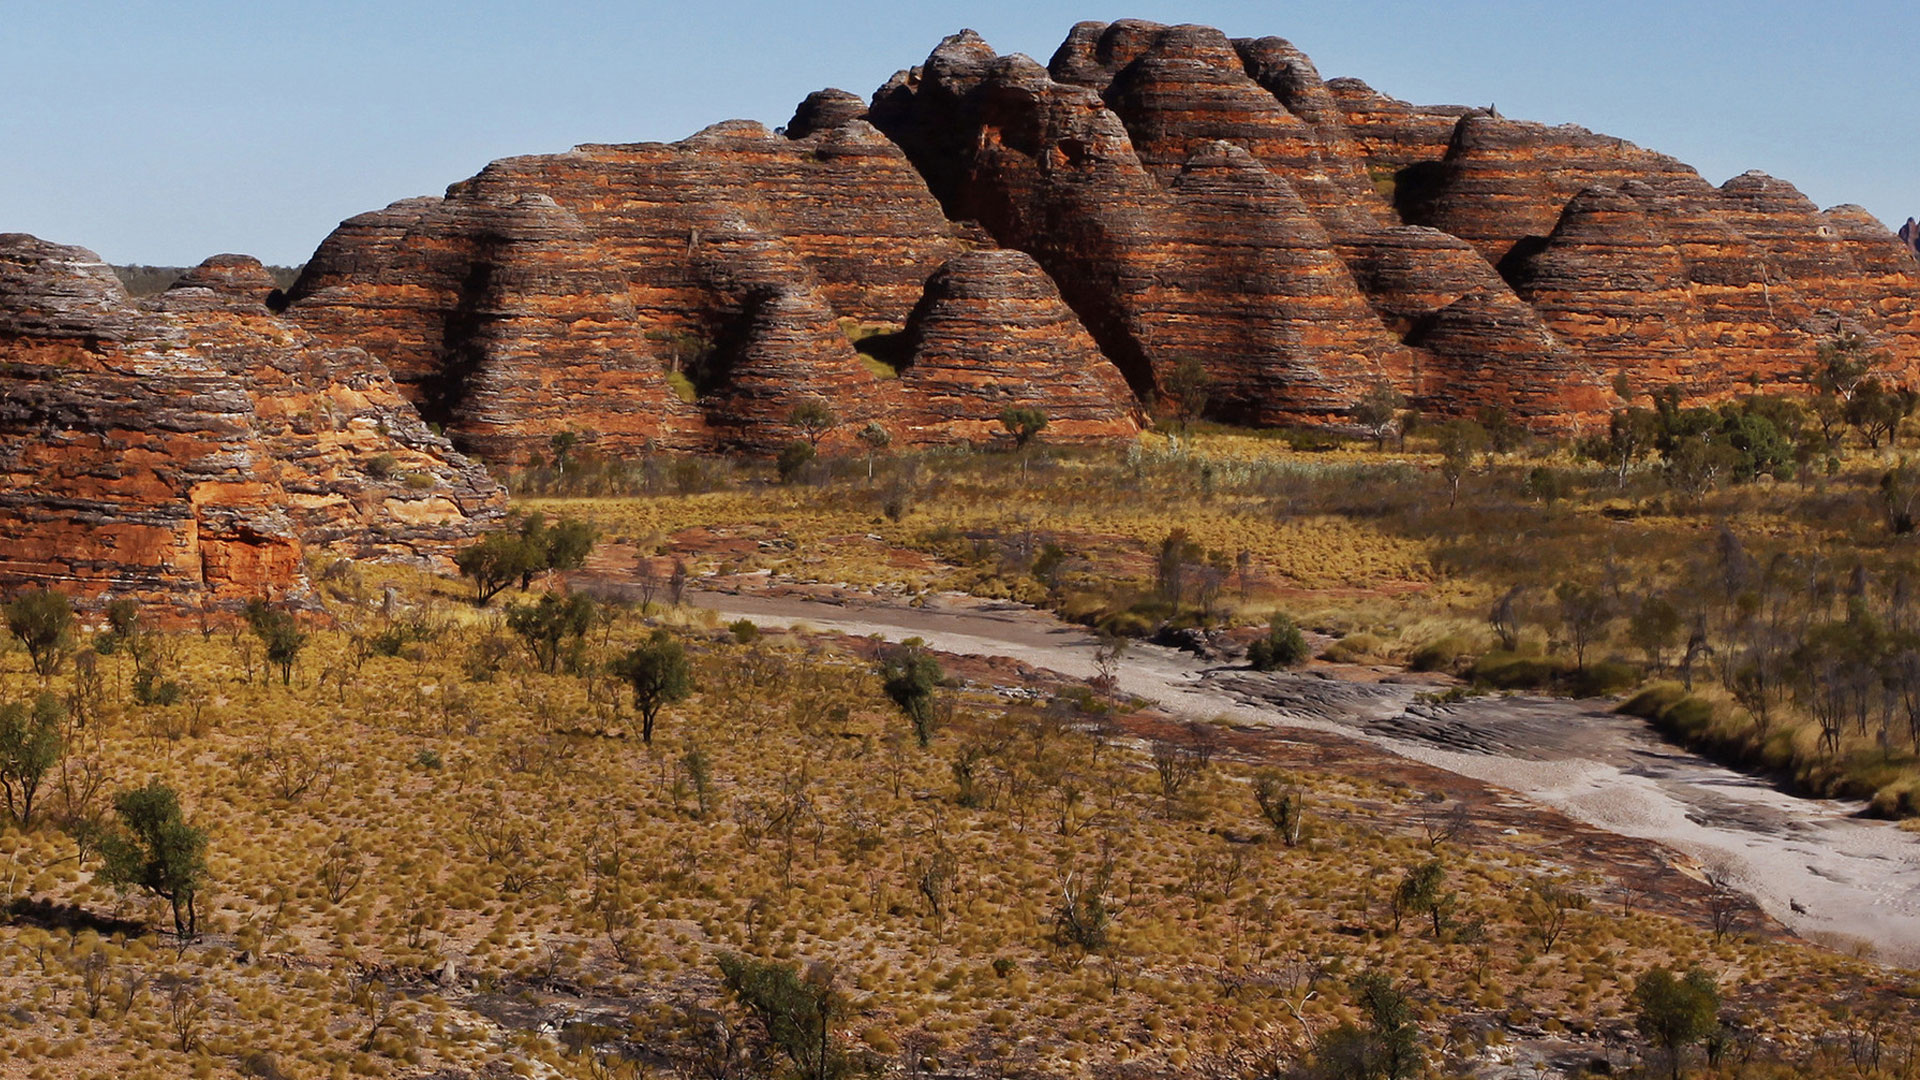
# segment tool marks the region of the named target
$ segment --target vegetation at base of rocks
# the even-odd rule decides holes
[[[517,583],[524,591],[536,578],[549,573],[571,571],[583,565],[597,538],[597,530],[585,521],[564,515],[550,524],[544,514],[534,511],[509,522],[507,527],[490,533],[455,554],[454,560],[461,575],[472,583],[475,603],[484,606],[507,587]]]
[[[1920,578],[1906,526],[1920,519],[1920,465],[1905,458],[1909,423],[1850,408],[1874,365],[1842,356],[1809,377],[1825,388],[1806,400],[1744,394],[1709,405],[1620,385],[1621,401],[1601,429],[1567,440],[1534,438],[1498,409],[1443,422],[1399,411],[1389,437],[1353,444],[1328,433],[1238,432],[1188,419],[1176,444],[1153,435],[1116,450],[1034,444],[1015,471],[1004,456],[961,449],[819,452],[772,485],[765,466],[685,466],[705,479],[682,494],[531,500],[531,507],[589,518],[622,542],[691,559],[696,576],[770,571],[776,578],[919,596],[949,589],[1037,605],[1109,633],[1132,637],[1200,634],[1229,656],[1241,654],[1273,607],[1284,605],[1306,630],[1332,638],[1329,660],[1407,667],[1461,678],[1484,690],[1612,695],[1664,677],[1687,683],[1723,710],[1713,738],[1692,743],[1732,762],[1782,771],[1808,792],[1866,797],[1887,813],[1911,813],[1920,789],[1920,744],[1900,700],[1912,581]],[[1807,681],[1785,677],[1799,659],[1818,663],[1861,686],[1845,724]]]

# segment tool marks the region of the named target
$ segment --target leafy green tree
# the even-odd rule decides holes
[[[1009,405],[1000,412],[999,419],[1003,427],[1013,438],[1017,449],[1025,449],[1048,425],[1048,417],[1045,411],[1039,407]]]
[[[1299,666],[1309,659],[1310,651],[1302,631],[1290,617],[1276,612],[1271,618],[1267,634],[1251,643],[1248,648],[1248,661],[1255,670],[1268,671]]]
[[[32,704],[13,702],[0,706],[0,783],[8,809],[23,829],[31,828],[35,798],[45,776],[59,761],[65,749],[61,728],[65,713],[59,698],[50,693],[41,693]]]
[[[577,655],[584,637],[593,624],[597,609],[592,599],[584,594],[559,595],[545,592],[535,603],[510,605],[506,617],[508,627],[523,640],[539,669],[549,675],[558,671],[563,660]]]
[[[57,672],[66,654],[72,647],[75,620],[71,603],[64,594],[42,589],[33,589],[21,594],[4,607],[8,631],[27,649],[33,670],[44,680]]]
[[[934,732],[937,690],[944,680],[944,671],[919,638],[910,638],[883,654],[879,669],[884,692],[909,719],[920,747],[929,747]]]
[[[563,572],[577,570],[584,566],[598,538],[598,530],[586,521],[568,516],[563,516],[542,532],[539,544],[532,549],[542,571]]]
[[[1654,449],[1660,434],[1659,415],[1652,410],[1628,405],[1615,410],[1610,414],[1607,431],[1604,435],[1584,441],[1581,445],[1583,453],[1594,460],[1605,462],[1615,470],[1616,486],[1624,486],[1627,474],[1635,463],[1647,457]]]
[[[1453,894],[1444,891],[1445,869],[1441,860],[1433,859],[1411,870],[1397,887],[1393,897],[1393,908],[1396,932],[1403,916],[1427,914],[1430,918],[1434,935],[1438,938],[1445,928],[1448,913],[1452,906]]]
[[[1316,1045],[1315,1068],[1309,1075],[1335,1080],[1406,1080],[1419,1074],[1423,1064],[1419,1031],[1410,1002],[1385,973],[1367,971],[1350,984],[1354,1000],[1366,1020],[1366,1029],[1347,1024],[1328,1032]]]
[[[789,413],[788,422],[801,431],[808,444],[817,451],[819,441],[842,421],[824,398],[814,396],[805,398],[794,405]]]
[[[245,613],[246,619],[264,645],[267,660],[281,671],[284,686],[290,684],[291,669],[309,636],[300,629],[293,615],[283,609],[270,606],[264,599],[254,598],[248,602]]]
[[[833,1027],[846,1011],[846,999],[837,989],[834,969],[824,964],[811,965],[804,975],[793,965],[723,953],[716,958],[726,987],[763,1026],[768,1042],[790,1061],[799,1080],[830,1080],[852,1073],[852,1064],[842,1050],[834,1044]]]
[[[1353,407],[1351,413],[1355,422],[1361,426],[1376,443],[1376,449],[1383,449],[1385,441],[1392,433],[1400,411],[1406,404],[1406,398],[1388,381],[1383,378],[1375,381]]]
[[[1524,446],[1529,436],[1528,429],[1505,408],[1498,406],[1485,406],[1476,410],[1474,420],[1487,432],[1492,450],[1497,453],[1506,454]]]
[[[1869,377],[1860,381],[1850,399],[1846,402],[1843,412],[1846,422],[1858,431],[1871,450],[1877,450],[1883,441],[1895,446],[1900,425],[1914,411],[1916,396],[1909,390],[1889,386],[1877,378]]]
[[[1712,977],[1697,967],[1678,978],[1669,967],[1651,969],[1637,980],[1631,995],[1637,1029],[1667,1053],[1672,1080],[1679,1080],[1685,1048],[1708,1037],[1717,1029],[1720,994]]]
[[[1814,390],[1810,400],[1810,410],[1829,451],[1837,451],[1843,438],[1848,408],[1860,385],[1890,358],[1883,352],[1875,352],[1869,340],[1857,333],[1841,332],[1818,345],[1816,361],[1802,372]]]
[[[555,471],[564,474],[567,470],[570,454],[579,445],[580,437],[577,432],[568,430],[555,433],[549,438],[549,446],[553,453],[553,464]]]
[[[1182,603],[1189,569],[1204,562],[1205,551],[1201,544],[1193,539],[1186,528],[1175,526],[1163,539],[1155,563],[1156,585],[1161,598],[1177,608]]]
[[[666,705],[684,700],[695,691],[692,669],[682,644],[663,627],[654,630],[649,638],[616,663],[614,672],[633,688],[635,706],[640,710],[643,721],[643,741],[650,744],[657,717]]]
[[[470,579],[475,587],[475,602],[483,606],[499,593],[529,572],[534,559],[525,540],[517,533],[503,530],[487,534],[455,555],[455,563],[461,576]]]
[[[156,778],[143,787],[124,791],[114,797],[114,806],[121,825],[101,838],[99,848],[104,862],[96,877],[114,888],[141,888],[171,903],[176,935],[189,940],[197,935],[197,894],[209,876],[206,859],[207,833],[185,822],[176,792]]]

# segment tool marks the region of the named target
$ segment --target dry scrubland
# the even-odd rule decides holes
[[[913,596],[942,589],[1024,601],[1121,635],[1264,624],[1275,610],[1336,639],[1327,658],[1458,673],[1472,688],[1618,694],[1649,687],[1631,706],[1683,742],[1737,765],[1776,774],[1806,793],[1860,798],[1886,817],[1920,815],[1920,555],[1914,530],[1920,474],[1899,445],[1841,439],[1832,455],[1743,480],[1740,461],[1662,460],[1648,434],[1622,468],[1599,446],[1519,442],[1497,451],[1478,434],[1449,463],[1447,431],[1375,450],[1373,442],[1204,429],[1176,448],[1157,435],[1117,452],[1043,448],[1021,467],[1010,453],[934,452],[869,459],[812,462],[786,482],[727,463],[575,461],[564,475],[546,467],[514,476],[526,508],[592,519],[609,539],[598,568],[625,573],[637,553],[662,580],[673,557],[697,576],[769,573],[770,579]]]
[[[1853,960],[1625,908],[1615,881],[1517,852],[1519,839],[1450,831],[1448,810],[1403,784],[1305,771],[1280,778],[1308,795],[1304,838],[1288,847],[1260,815],[1247,764],[1210,751],[1224,733],[1163,724],[1164,741],[1144,747],[1093,698],[1024,704],[983,683],[940,691],[937,734],[924,750],[874,674],[871,644],[774,635],[743,644],[729,631],[684,625],[700,693],[665,712],[654,744],[641,744],[623,686],[590,672],[643,635],[645,620],[629,612],[590,634],[578,674],[535,672],[492,617],[421,590],[398,635],[383,621],[315,633],[284,687],[247,630],[169,636],[167,667],[185,692],[174,706],[133,706],[121,654],[98,661],[103,688],[33,831],[8,830],[0,876],[21,904],[0,942],[0,980],[14,1004],[0,1039],[9,1070],[23,1076],[408,1075],[449,1068],[596,1077],[660,1069],[699,1076],[714,1024],[749,1027],[719,983],[715,957],[726,950],[832,975],[835,1044],[858,1066],[1140,1076],[1184,1069],[1247,1075],[1302,1059],[1310,1040],[1357,1016],[1347,982],[1367,970],[1388,973],[1411,1000],[1434,1064],[1519,1031],[1628,1029],[1626,991],[1651,965],[1703,966],[1721,982],[1742,1039],[1763,1055],[1836,1030],[1832,989],[1886,1026],[1912,1010],[1882,974]],[[98,886],[54,821],[77,813],[89,777],[105,792],[158,778],[180,791],[188,818],[211,834],[200,942],[183,944],[151,931],[167,923],[165,905]],[[1409,873],[1437,858],[1444,869],[1442,918],[1415,904],[1396,917],[1392,898]],[[1533,890],[1548,883],[1589,897],[1548,950]],[[1058,925],[1066,890],[1101,899],[1111,924],[1076,944]],[[38,687],[18,651],[5,657],[7,694],[14,699]],[[369,590],[343,567],[332,583],[336,611]]]
[[[826,1002],[830,1067],[969,1075],[1260,1076],[1310,1066],[1341,1076],[1342,1024],[1367,1025],[1358,988],[1371,972],[1405,995],[1428,1070],[1443,1076],[1506,1042],[1564,1035],[1621,1067],[1643,1050],[1629,994],[1650,969],[1704,970],[1724,996],[1720,1075],[1912,1075],[1915,984],[1863,961],[1776,939],[1724,898],[1695,909],[1661,908],[1631,878],[1557,848],[1554,818],[1531,830],[1453,829],[1452,805],[1390,775],[1249,749],[1212,724],[1190,728],[1080,686],[1012,686],[1004,670],[948,657],[927,747],[883,689],[872,642],[711,628],[685,610],[615,611],[548,675],[498,615],[558,581],[473,608],[463,584],[342,563],[315,569],[324,606],[285,686],[245,624],[152,639],[175,704],[138,704],[127,649],[94,660],[97,683],[83,686],[71,660],[45,686],[70,704],[64,765],[47,781],[34,827],[0,832],[0,876],[13,917],[0,936],[0,1055],[18,1076],[756,1075],[822,1071],[760,1044],[761,1027],[720,979],[723,953],[792,966],[807,1003]],[[1684,599],[1731,533],[1754,562],[1815,549],[1858,603],[1888,608],[1905,541],[1888,536],[1866,459],[1821,480],[1676,495],[1643,469],[1622,484],[1551,450],[1475,461],[1452,508],[1435,454],[1292,450],[1284,442],[1211,432],[1178,454],[1154,444],[1119,453],[936,454],[817,464],[782,486],[742,465],[641,462],[612,474],[583,456],[565,486],[685,489],[689,493],[524,499],[525,508],[592,517],[607,534],[586,577],[667,582],[676,556],[696,575],[766,571],[795,582],[1020,596],[1114,628],[1260,621],[1277,606],[1338,637],[1333,651],[1353,657],[1571,685],[1612,658],[1666,675],[1676,657],[1635,656],[1624,613],[1592,626],[1579,664],[1553,591],[1564,580]],[[62,824],[105,812],[111,793],[159,779],[210,837],[199,941],[174,941],[165,903],[101,885]],[[698,691],[666,709],[652,745],[641,742],[628,688],[605,667],[664,623],[688,650]],[[1285,844],[1254,794],[1276,761],[1266,791],[1305,794],[1305,835]],[[1695,686],[1699,704],[1713,724],[1739,724],[1735,694],[1697,662]],[[23,651],[0,653],[0,700],[24,701],[42,689]],[[1805,703],[1783,686],[1771,722],[1806,737]],[[1491,626],[1487,616],[1518,582],[1536,585]],[[397,612],[379,610],[385,584],[399,588]]]

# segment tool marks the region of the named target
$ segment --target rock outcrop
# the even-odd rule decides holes
[[[1507,120],[1493,106],[1413,106],[1354,79],[1326,79],[1283,38],[1231,39],[1210,28],[1130,21],[1078,24],[1045,66],[961,31],[864,100],[841,89],[811,93],[779,132],[732,120],[673,144],[602,146],[496,162],[439,198],[408,200],[342,224],[290,292],[289,317],[329,343],[359,346],[389,364],[404,392],[461,444],[493,458],[521,458],[561,430],[589,431],[602,448],[773,449],[795,435],[785,422],[795,402],[819,394],[847,419],[877,419],[907,441],[973,438],[993,424],[986,403],[1054,399],[1058,437],[1129,435],[1135,411],[1108,400],[1116,372],[1142,408],[1164,403],[1169,375],[1198,359],[1211,381],[1208,410],[1217,419],[1254,424],[1341,423],[1372,385],[1392,383],[1428,413],[1457,416],[1498,405],[1538,428],[1573,430],[1602,420],[1618,373],[1643,391],[1678,382],[1697,394],[1729,393],[1753,379],[1790,386],[1826,337],[1843,330],[1869,334],[1902,378],[1920,382],[1919,266],[1879,224],[1851,207],[1821,213],[1786,183],[1752,173],[1715,188],[1679,160],[1582,128]],[[1032,263],[1008,282],[1009,328],[989,327],[952,294],[978,252],[1022,252]],[[1033,359],[959,335],[1030,334],[1064,310],[1080,326],[1045,330]]]
[[[427,428],[377,361],[360,349],[329,345],[266,312],[237,313],[207,297],[254,300],[257,281],[243,262],[209,263],[199,281],[173,291],[207,295],[136,304],[95,254],[17,234],[0,235],[0,586],[52,586],[81,596],[130,595],[179,608],[303,591],[305,554],[322,552],[443,565],[449,552],[503,514],[504,497],[489,477]]]
[[[1031,257],[1013,250],[984,250],[958,256],[935,272],[905,331],[909,362],[900,379],[904,441],[989,443],[1007,436],[999,417],[1007,408],[1039,408],[1047,414],[1046,439],[1080,441],[1128,437],[1138,431],[1137,405],[1126,384],[1064,302],[1055,286]]]

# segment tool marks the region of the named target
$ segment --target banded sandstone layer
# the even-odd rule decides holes
[[[1644,391],[1679,382],[1702,396],[1797,382],[1822,340],[1842,329],[1868,333],[1902,380],[1920,374],[1919,268],[1898,239],[1854,206],[1821,212],[1784,181],[1750,172],[1716,188],[1679,161],[1588,130],[1511,121],[1486,108],[1408,105],[1352,79],[1322,80],[1309,59],[1281,38],[1231,39],[1212,29],[1131,21],[1078,24],[1046,67],[960,32],[864,100],[838,89],[810,94],[781,132],[734,120],[672,145],[595,146],[497,162],[439,198],[411,199],[347,222],[323,244],[292,291],[289,316],[327,341],[361,346],[390,364],[404,391],[461,443],[494,457],[520,457],[563,429],[591,431],[604,448],[770,449],[797,435],[784,421],[796,400],[823,395],[849,420],[830,441],[877,420],[904,444],[987,438],[1004,403],[1032,401],[1058,413],[1058,438],[1124,437],[1189,357],[1208,370],[1210,416],[1249,424],[1340,423],[1375,383],[1390,382],[1430,414],[1503,407],[1538,428],[1572,429],[1603,417],[1618,373]],[[981,304],[977,254],[1022,251],[996,315]]]
[[[55,587],[79,596],[132,595],[177,609],[266,595],[297,596],[306,586],[303,556],[315,551],[434,564],[503,514],[505,498],[490,478],[425,426],[381,364],[360,349],[327,343],[272,315],[264,305],[273,283],[254,261],[225,255],[208,261],[151,303],[135,302],[94,253],[17,234],[0,234],[0,591],[24,585]]]

